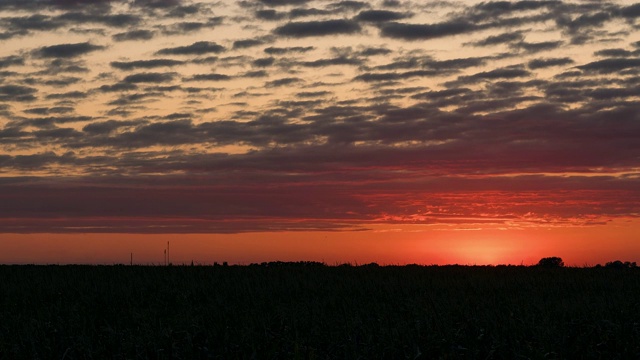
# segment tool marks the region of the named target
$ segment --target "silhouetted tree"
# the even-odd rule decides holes
[[[615,268],[619,269],[626,268],[633,268],[637,267],[636,262],[628,262],[630,261],[623,262],[619,260],[616,260],[611,262],[607,262],[605,265],[606,268]]]
[[[543,258],[538,262],[537,266],[544,267],[554,268],[558,267],[562,267],[565,265],[564,264],[563,260],[559,257],[545,257],[547,258]]]

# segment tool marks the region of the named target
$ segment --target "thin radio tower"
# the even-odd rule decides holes
[[[169,240],[167,243],[167,265],[170,264],[170,259],[169,244]]]

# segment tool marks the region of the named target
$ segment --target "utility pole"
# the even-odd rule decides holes
[[[133,256],[131,251],[130,258],[130,264],[132,267],[133,263]]]
[[[169,241],[167,241],[167,265],[171,264],[170,263],[170,258],[169,245]]]

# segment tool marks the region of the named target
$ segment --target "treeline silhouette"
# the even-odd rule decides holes
[[[252,263],[247,266],[252,267],[276,267],[280,268],[287,267],[323,267],[332,266],[323,262],[311,261],[272,261],[270,262]],[[561,257],[545,257],[540,259],[538,263],[533,265],[472,265],[478,267],[531,267],[554,268],[561,268],[566,266]],[[367,267],[372,268],[384,266],[419,267],[451,267],[470,266],[468,265],[455,264],[445,265],[420,265],[416,264],[398,265],[380,265],[374,261],[370,263],[360,264],[345,263],[334,265],[338,267]],[[602,268],[625,269],[637,268],[637,263],[628,261],[615,260],[603,264],[597,264],[593,266],[581,266],[585,268]],[[212,266],[229,266],[226,261],[221,265],[216,261]]]

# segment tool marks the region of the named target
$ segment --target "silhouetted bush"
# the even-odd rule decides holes
[[[564,263],[562,259],[559,257],[545,257],[547,258],[543,258],[538,262],[537,266],[551,268],[564,267]]]

